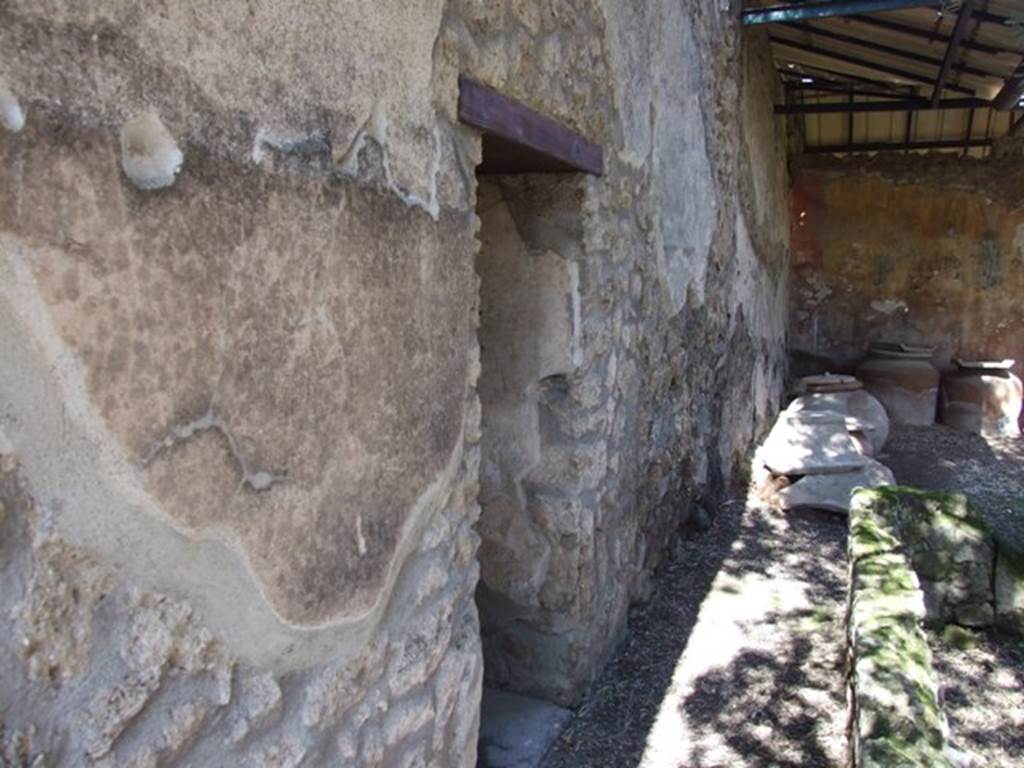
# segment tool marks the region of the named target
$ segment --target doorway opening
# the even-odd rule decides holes
[[[577,504],[571,470],[572,438],[566,428],[571,374],[580,364],[579,262],[582,252],[583,172],[600,173],[601,151],[576,133],[514,101],[464,78],[460,79],[460,120],[483,130],[483,158],[477,170],[477,213],[481,222],[478,257],[481,373],[476,387],[481,402],[480,535],[480,581],[476,592],[484,654],[484,685],[478,765],[491,767],[536,765],[570,714],[564,705],[573,702],[574,659],[571,615],[580,589],[580,548],[588,545],[566,510]]]

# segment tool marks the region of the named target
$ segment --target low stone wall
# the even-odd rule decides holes
[[[1024,550],[1000,538],[997,542],[997,549],[993,583],[996,615],[995,624],[1004,631],[1012,633],[1024,638]]]
[[[851,717],[851,764],[856,768],[891,766],[918,766],[932,768],[951,765],[945,754],[947,724],[939,703],[937,678],[932,668],[931,653],[920,624],[925,617],[925,597],[919,580],[902,544],[900,534],[903,500],[922,496],[902,488],[883,488],[857,491],[850,510],[849,558],[851,571],[848,623]]]
[[[994,619],[992,577],[995,559],[995,543],[981,513],[960,493],[926,492],[905,488],[890,488],[879,497],[879,502],[920,582],[924,596],[926,621],[937,626],[953,623],[976,628],[990,626]]]

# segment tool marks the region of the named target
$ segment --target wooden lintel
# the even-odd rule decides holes
[[[555,120],[468,77],[460,74],[458,114],[460,121],[481,131],[484,135],[484,161],[478,169],[479,173],[516,173],[581,172],[599,175],[603,174],[603,152],[600,146],[589,141],[580,134]]]

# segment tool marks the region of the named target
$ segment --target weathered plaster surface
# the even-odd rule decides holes
[[[101,0],[84,6],[72,0],[17,0],[0,7],[5,72],[22,97],[49,109],[66,110],[92,126],[116,126],[147,105],[157,109],[173,134],[216,153],[236,158],[272,153],[272,147],[286,145],[305,153],[325,151],[335,161],[346,160],[363,137],[371,137],[387,149],[390,188],[436,215],[439,208],[436,167],[443,144],[433,107],[432,56],[445,0],[318,0],[252,4],[242,0],[150,3],[143,0]]]
[[[566,702],[574,702],[624,630],[628,605],[644,593],[648,576],[694,502],[713,504],[732,479],[738,458],[775,416],[784,372],[787,247],[785,144],[782,124],[771,117],[775,85],[768,50],[756,33],[741,39],[733,16],[715,4],[575,2],[555,4],[516,3],[485,8],[473,3],[452,2],[442,38],[474,41],[458,48],[464,70],[577,128],[605,146],[606,176],[580,179],[576,190],[544,178],[496,180],[514,222],[521,263],[538,264],[549,251],[577,268],[579,285],[544,307],[579,305],[581,317],[573,324],[575,351],[563,350],[556,376],[521,368],[513,381],[517,438],[506,443],[518,468],[512,493],[483,481],[481,622],[487,673],[491,681]],[[488,425],[486,337],[481,384],[485,433]],[[481,264],[487,259],[489,216],[483,213]],[[486,330],[488,274],[479,265],[483,286],[482,305]],[[522,320],[517,332],[526,334],[535,320]],[[553,82],[550,70],[566,74]]]
[[[952,156],[918,156],[857,161],[805,162],[796,173],[793,196],[794,246],[790,338],[793,351],[817,364],[840,369],[856,363],[871,340],[889,340],[936,346],[935,363],[947,368],[951,358],[1024,360],[1024,343],[1018,330],[1024,315],[1024,216],[1020,184],[1024,166],[1019,158],[966,159]]]
[[[627,612],[693,504],[715,502],[747,447],[773,420],[782,386],[786,262],[784,135],[770,113],[775,87],[764,37],[741,34],[725,3],[622,3],[574,0],[275,3],[17,2],[0,6],[0,64],[6,120],[0,141],[0,323],[0,451],[4,456],[0,606],[13,616],[14,631],[0,640],[4,753],[73,764],[473,765],[482,669],[476,609],[479,461],[501,438],[481,433],[477,184],[480,140],[455,122],[458,72],[465,72],[578,129],[606,149],[605,177],[498,179],[501,216],[534,266],[535,302],[552,312],[509,330],[539,334],[543,344],[524,347],[506,423],[525,436],[510,515],[487,514],[481,524],[488,671],[493,680],[565,701],[575,700],[625,630]],[[128,120],[149,110],[158,116],[184,157],[171,187],[140,191],[122,171],[120,135]],[[491,556],[514,530],[544,565],[524,577]],[[8,126],[15,101],[25,126]],[[526,279],[510,261],[508,281]]]
[[[0,449],[5,463],[0,603],[13,628],[0,641],[0,754],[10,763],[137,765],[474,765],[482,665],[475,605],[479,420],[472,169],[480,149],[474,136],[437,115],[432,77],[442,3],[327,7],[112,3],[5,4],[0,11],[0,70],[4,75],[5,122],[0,137]],[[172,187],[142,192],[122,170],[121,133],[129,117],[156,113],[185,158]],[[14,98],[27,122],[15,132],[7,119]],[[329,13],[347,13],[348,34],[324,22]],[[455,80],[443,84],[445,100],[455,101]]]
[[[113,143],[79,137],[73,147],[32,126],[3,148],[2,161],[20,172],[19,183],[4,188],[0,224],[7,234],[7,269],[32,272],[17,283],[6,281],[12,305],[36,290],[50,310],[55,332],[82,366],[90,403],[125,453],[130,473],[172,520],[185,530],[238,545],[277,612],[288,622],[308,626],[366,613],[376,602],[415,501],[450,461],[460,435],[470,339],[469,310],[474,282],[464,255],[472,250],[468,217],[446,214],[439,222],[376,193],[287,177],[272,181],[207,166],[208,177],[187,176],[178,188],[151,199],[122,185]],[[26,420],[10,431],[17,446],[41,428]],[[397,225],[381,233],[374,225],[379,215]]]
[[[339,764],[369,766],[426,765],[474,766],[481,674],[476,612],[461,574],[475,572],[470,500],[461,494],[450,498],[404,565],[394,588],[404,599],[390,604],[373,637],[355,654],[334,653],[321,663],[282,671],[238,657],[233,645],[207,627],[192,601],[133,587],[119,570],[70,545],[55,530],[53,508],[37,501],[25,487],[23,468],[0,441],[0,587],[12,617],[11,630],[0,635],[0,703],[3,713],[0,756],[9,764],[151,766],[172,764],[282,766]],[[470,461],[460,471],[461,479],[476,472]]]

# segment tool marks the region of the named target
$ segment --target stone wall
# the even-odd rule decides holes
[[[576,698],[624,631],[628,605],[641,595],[670,535],[697,502],[710,503],[721,493],[750,442],[774,418],[783,380],[787,257],[785,141],[771,108],[776,86],[764,37],[742,36],[728,4],[562,0],[492,4],[453,0],[250,3],[23,2],[0,6],[0,453],[3,457],[0,558],[0,608],[14,619],[0,646],[3,759],[65,764],[473,765],[483,666],[475,603],[481,418],[477,256],[479,136],[456,123],[457,75],[463,71],[575,127],[606,148],[603,178],[499,179],[494,184],[548,291],[568,299],[554,325],[561,333],[527,373],[548,384],[538,401],[545,448],[529,489],[527,539],[543,536],[551,553],[532,582],[506,579],[530,608],[522,621],[489,623],[490,678],[568,702]],[[145,112],[157,116],[183,161],[165,189],[140,190],[125,174],[135,144],[125,122]],[[481,522],[483,571],[493,575],[503,519]]]
[[[941,705],[938,680],[932,666],[932,655],[920,623],[926,616],[925,598],[915,570],[903,548],[899,505],[903,499],[921,500],[921,496],[908,488],[857,490],[851,503],[849,537],[850,578],[847,623],[850,698],[850,764],[855,768],[879,768],[898,765],[943,768],[952,765],[947,753],[948,724]]]
[[[900,156],[890,152],[870,159],[801,159],[795,169],[792,197],[793,284],[791,293],[790,344],[803,369],[844,370],[857,363],[871,340],[891,340],[937,346],[935,362],[946,367],[953,355],[966,359],[1015,359],[1024,362],[1024,341],[1016,328],[1024,310],[1024,217],[1021,188],[1024,159],[1002,155],[980,160],[946,154]]]
[[[700,503],[713,508],[750,444],[774,419],[782,388],[788,236],[784,124],[770,116],[777,86],[763,36],[740,32],[726,4],[578,2],[556,11],[554,5],[453,3],[444,35],[461,54],[459,68],[575,127],[605,147],[605,176],[555,182],[545,177],[496,177],[491,183],[496,202],[483,205],[482,299],[484,466],[505,469],[482,477],[481,607],[488,680],[572,704],[624,632],[629,604],[641,596],[673,533]],[[498,314],[518,317],[510,336],[543,332],[558,349],[534,347],[525,365],[503,358],[516,372],[497,379],[518,392],[501,406],[488,399],[488,281],[493,277],[509,307]],[[491,232],[498,228],[513,232],[518,278],[544,281],[525,298],[511,295],[507,278],[487,273]],[[495,356],[527,354],[518,344],[492,345]],[[567,72],[565,80],[553,83],[549,71]]]

